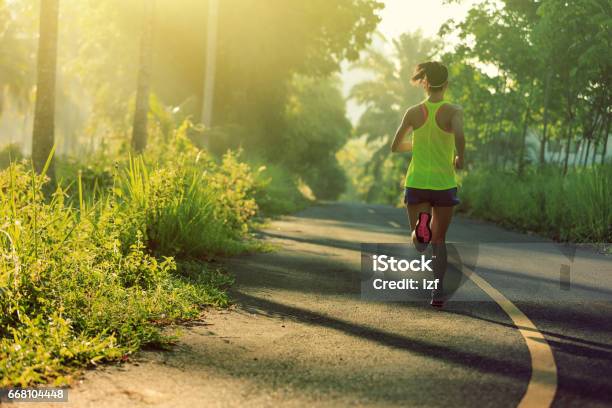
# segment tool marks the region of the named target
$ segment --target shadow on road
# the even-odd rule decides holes
[[[268,316],[284,316],[305,323],[323,326],[387,346],[456,364],[464,365],[481,372],[518,378],[524,378],[529,371],[529,364],[517,364],[513,361],[506,360],[500,352],[500,359],[495,359],[475,353],[454,349],[452,345],[444,346],[428,343],[418,339],[414,339],[383,331],[370,327],[353,323],[309,310],[272,301],[240,293],[237,300],[244,309],[251,313],[263,313]]]
[[[399,224],[405,217],[402,211],[389,207],[325,204],[289,218],[275,230],[260,231],[263,236],[281,244],[283,249],[275,253],[251,255],[228,261],[239,282],[233,293],[240,307],[248,312],[267,316],[288,318],[304,324],[330,329],[389,348],[430,358],[455,366],[471,369],[484,375],[526,383],[531,369],[528,359],[517,359],[505,342],[491,334],[493,325],[511,328],[515,328],[496,304],[489,302],[453,302],[441,316],[452,324],[452,315],[468,317],[482,322],[482,342],[462,344],[451,341],[445,344],[433,337],[431,342],[425,337],[413,337],[400,327],[401,334],[362,324],[314,310],[306,304],[301,304],[302,295],[318,295],[321,302],[335,302],[343,297],[359,303],[360,283],[359,260],[360,243],[379,238],[397,242],[407,241],[404,229],[385,227],[390,219]],[[612,395],[608,382],[612,357],[612,326],[605,322],[609,312],[598,313],[591,308],[584,308],[579,305],[555,304],[534,300],[533,304],[517,301],[518,306],[531,318],[546,337],[555,355],[559,369],[559,391],[556,402],[562,404],[572,402],[577,395],[584,402],[598,403],[609,402]],[[515,243],[521,238],[521,242],[543,242],[541,238],[523,236],[508,232],[491,225],[468,221],[455,224],[455,236],[475,240],[486,237],[486,242]],[[514,278],[548,284],[559,284],[544,277],[489,269],[490,274],[499,278]],[[394,303],[392,307],[424,316],[418,309],[430,307],[425,303]],[[278,292],[300,294],[290,305],[267,298]],[[353,387],[340,378],[321,377],[322,381],[337,385],[341,393]],[[378,396],[386,401],[387,396]],[[266,298],[259,297],[264,292]],[[583,330],[584,338],[579,334]]]
[[[578,337],[566,335],[545,330],[537,330],[546,336],[549,343],[553,341],[548,338],[555,338],[581,344],[583,346],[574,345],[570,346],[566,350],[572,350],[578,355],[586,356],[590,358],[605,359],[612,360],[612,344],[610,344],[583,339]],[[477,315],[472,312],[468,312],[456,309],[461,305],[457,304],[446,312],[469,317],[490,323],[512,328],[517,328],[528,331],[534,331],[531,327],[516,326],[513,324],[500,321],[490,317],[485,317]],[[612,334],[612,328],[603,326],[598,328],[608,333]],[[610,351],[597,350],[597,348],[602,348]],[[557,342],[560,347],[561,343]],[[596,348],[591,348],[591,346]]]

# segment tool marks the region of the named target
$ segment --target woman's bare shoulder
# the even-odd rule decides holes
[[[420,116],[423,110],[422,105],[424,104],[420,103],[415,105],[414,105],[407,108],[406,113],[407,115],[411,117]]]
[[[449,110],[454,113],[455,112],[463,111],[463,109],[461,105],[457,104],[448,103]]]

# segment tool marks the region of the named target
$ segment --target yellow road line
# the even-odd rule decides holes
[[[389,221],[388,223],[392,226],[396,228],[401,228],[401,225],[393,221]]]
[[[505,296],[472,270],[464,266],[469,273],[466,274],[473,282],[496,302],[512,320],[525,341],[531,357],[531,377],[526,391],[518,406],[523,408],[538,407],[549,407],[552,403],[557,389],[557,369],[552,350],[545,338],[532,321]]]

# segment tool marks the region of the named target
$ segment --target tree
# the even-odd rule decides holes
[[[508,142],[519,149],[515,156],[517,173],[522,174],[525,166],[527,149],[526,140],[534,106],[539,102],[538,81],[542,67],[533,46],[532,33],[536,21],[533,4],[526,2],[518,4],[511,0],[506,7],[487,1],[475,5],[469,12],[465,20],[454,27],[462,41],[457,56],[453,59],[457,62],[466,64],[481,63],[492,65],[497,69],[502,86],[496,92],[503,91],[505,103],[500,103],[498,112],[492,116],[497,118],[498,126],[497,137],[505,137],[502,133],[507,119],[511,117],[508,133],[520,136],[516,141],[510,140],[501,144],[504,148],[495,154],[495,164],[499,161],[499,154],[504,164],[508,156],[507,152]],[[446,24],[444,33],[450,30],[450,23]],[[507,98],[513,98],[513,105],[507,103]],[[520,112],[510,112],[516,107],[520,107]],[[480,101],[465,101],[469,104],[484,102]],[[520,116],[521,126],[516,125],[518,116]],[[479,120],[492,119],[483,117]]]
[[[30,40],[33,36],[30,32],[26,32],[15,19],[12,14],[26,14],[27,5],[10,3],[10,9],[4,0],[0,0],[0,116],[2,113],[4,104],[5,90],[8,90],[8,95],[13,96],[18,102],[24,102],[28,99],[29,91],[33,85],[30,79],[31,75],[28,51],[30,45],[35,46],[35,44],[30,44]]]
[[[277,0],[218,0],[217,56],[214,92],[214,125],[221,127],[235,126],[248,129],[247,140],[242,141],[247,149],[268,145],[279,145],[287,126],[284,110],[290,91],[290,83],[295,74],[322,78],[338,70],[341,60],[354,59],[367,42],[379,19],[375,12],[383,5],[376,0],[312,0],[304,2]],[[144,79],[138,57],[145,55],[138,48],[138,41],[129,41],[135,36],[142,36],[141,24],[133,24],[144,19],[141,7],[133,7],[134,1],[110,0],[80,0],[67,3],[62,12],[71,23],[64,34],[72,44],[71,55],[64,55],[66,75],[77,79],[86,96],[85,112],[89,118],[81,133],[96,141],[110,139],[134,141],[133,132],[146,128],[142,125],[146,118],[141,107],[146,104],[146,98],[138,97],[137,120],[126,117],[133,90],[138,88],[136,74]],[[179,108],[181,116],[199,120],[202,112],[202,93],[206,60],[206,30],[208,0],[155,0],[155,14],[163,17],[163,22],[155,25],[149,90],[164,104]]]
[[[561,135],[564,141],[564,153],[558,156],[563,166],[563,173],[567,172],[571,150],[579,150],[573,158],[586,161],[591,145],[599,143],[597,130],[603,125],[601,117],[609,103],[610,62],[609,53],[610,46],[612,5],[606,0],[577,0],[572,2],[524,0],[505,0],[498,2],[483,0],[473,6],[465,20],[459,23],[448,22],[440,29],[443,35],[453,31],[461,41],[453,52],[448,54],[450,61],[476,67],[484,63],[496,69],[501,86],[494,87],[484,99],[465,100],[466,116],[484,104],[497,107],[486,116],[486,150],[496,145],[495,164],[501,154],[504,164],[511,153],[516,159],[516,168],[519,175],[525,171],[527,164],[527,136],[529,129],[541,129],[539,155],[540,169],[544,166],[546,148],[551,135]],[[497,129],[495,133],[490,132],[492,127]],[[497,127],[490,122],[495,120]],[[455,87],[451,85],[451,94]]]
[[[217,30],[218,16],[219,0],[208,0],[208,7],[206,45],[206,64],[204,74],[204,84],[202,98],[201,122],[208,127],[212,126],[214,95],[214,91],[217,47]],[[208,141],[205,141],[205,145],[209,145]]]
[[[597,116],[603,114],[603,108],[609,100],[609,92],[611,66],[609,55],[611,30],[610,21],[612,6],[607,0],[577,0],[573,2],[564,2],[546,1],[537,10],[540,20],[535,31],[535,38],[541,49],[545,60],[549,61],[549,69],[555,73],[563,88],[561,95],[564,103],[564,127],[565,151],[563,159],[563,174],[567,173],[572,142],[575,138],[574,134],[581,134],[585,142],[577,141],[576,145],[581,144],[589,146],[589,141],[593,134],[593,125],[597,123]]]
[[[264,2],[257,0],[223,0],[219,12],[218,50],[215,92],[215,125],[239,124],[249,129],[248,147],[257,149],[261,146],[280,146],[288,125],[283,114],[290,92],[290,83],[295,74],[322,78],[338,70],[342,59],[355,60],[360,50],[367,45],[370,35],[379,20],[376,11],[383,5],[376,0],[319,0],[299,1],[269,0]],[[269,152],[263,151],[267,158],[276,159]]]
[[[309,186],[318,199],[336,199],[345,190],[346,178],[335,156],[336,152],[344,145],[350,136],[352,127],[346,116],[345,101],[339,89],[340,80],[336,77],[321,79],[296,75],[289,84],[289,94],[288,103],[285,109],[285,119],[288,128],[281,136],[281,142],[276,146],[267,146],[267,150],[278,157],[284,166],[302,178]]]
[[[153,43],[153,36],[155,0],[143,0],[143,23],[141,36],[138,78],[132,137],[132,146],[135,152],[141,152],[146,148],[147,142],[147,133],[151,79]]]
[[[41,0],[40,19],[40,34],[38,51],[37,74],[37,88],[32,143],[32,158],[36,172],[41,172],[44,168],[46,161],[50,157],[54,144],[55,112],[55,92],[56,76],[59,0]],[[54,175],[52,160],[49,169],[49,175]]]

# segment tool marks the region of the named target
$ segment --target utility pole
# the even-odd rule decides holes
[[[55,142],[54,136],[55,118],[55,102],[58,30],[59,0],[41,0],[40,7],[40,33],[38,49],[36,98],[32,139],[32,157],[35,169],[38,173],[42,172],[47,161],[51,160],[47,170],[50,177],[54,177],[53,161],[51,156]]]
[[[217,30],[219,7],[219,0],[208,0],[208,7],[207,29],[206,44],[206,56],[202,104],[201,121],[206,127],[212,127],[215,74],[216,62]],[[207,139],[203,141],[207,147],[209,142]]]
[[[144,0],[142,4],[142,24],[140,48],[140,56],[136,98],[132,137],[132,146],[135,152],[141,153],[146,147],[148,135],[148,120],[151,74],[152,65],[153,39],[152,41],[155,12],[155,0]]]

